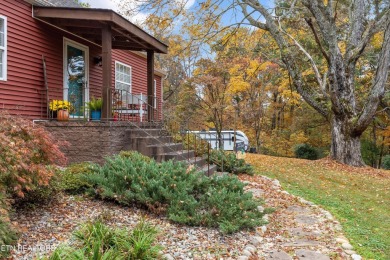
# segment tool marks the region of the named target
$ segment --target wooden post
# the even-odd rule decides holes
[[[147,117],[149,122],[154,120],[153,98],[154,94],[153,87],[154,89],[154,51],[147,51],[147,92],[148,112],[148,117]]]
[[[111,27],[108,23],[102,27],[102,75],[103,82],[102,89],[102,98],[103,102],[102,113],[102,121],[109,121],[110,118],[112,118],[112,97],[111,93],[112,75],[112,36]]]

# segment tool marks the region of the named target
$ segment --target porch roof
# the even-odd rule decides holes
[[[33,16],[45,22],[83,38],[98,45],[102,46],[102,28],[107,25],[111,26],[112,30],[112,49],[116,49],[140,51],[152,51],[158,53],[167,53],[168,46],[141,29],[112,10],[106,9],[82,8],[56,7],[37,6],[33,6]]]

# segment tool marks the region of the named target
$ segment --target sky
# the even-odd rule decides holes
[[[88,3],[94,8],[98,8],[111,9],[117,11],[118,8],[115,0],[80,0],[80,2]],[[186,8],[190,8],[195,4],[196,0],[188,0],[187,5],[186,3]]]
[[[118,9],[117,6],[117,5],[114,1],[110,0],[81,0],[80,2],[88,3],[90,4],[92,8],[100,8],[116,10]]]
[[[122,0],[78,0],[81,2],[85,3],[89,3],[92,8],[96,8],[111,9],[119,13],[118,6],[117,2]],[[139,22],[141,23],[147,18],[147,14],[140,13],[130,19],[133,22]],[[187,0],[187,3],[185,7],[188,9],[192,7],[196,2],[196,0]]]
[[[119,13],[118,2],[122,1],[124,0],[79,0],[80,2],[89,3],[92,8],[98,8],[111,9]],[[222,23],[227,25],[236,23],[237,21],[241,21],[244,15],[240,12],[232,11],[228,11],[222,18]],[[147,18],[147,14],[143,13],[140,13],[130,19],[133,22],[138,23],[142,23]],[[274,0],[259,0],[266,8],[271,8],[274,4]],[[197,0],[187,0],[186,8],[189,9],[198,5]],[[221,1],[222,5],[226,4],[226,7],[230,1]],[[259,17],[260,20],[264,20],[263,19]],[[128,1],[131,2],[131,0]],[[176,0],[171,0],[174,1]],[[201,2],[203,1],[198,1]]]

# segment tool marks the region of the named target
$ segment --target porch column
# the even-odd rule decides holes
[[[148,120],[149,122],[154,120],[154,114],[153,105],[153,101],[154,89],[153,91],[154,85],[154,51],[147,51],[147,93],[148,99],[147,97],[148,107]]]
[[[112,47],[112,38],[111,25],[105,24],[102,29],[102,79],[103,83],[102,88],[102,98],[103,102],[102,113],[102,121],[109,121],[110,118],[112,118],[112,97],[111,93],[112,75],[112,53],[111,55]]]

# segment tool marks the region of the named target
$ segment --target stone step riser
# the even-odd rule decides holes
[[[169,134],[167,131],[160,129],[133,129],[127,131],[128,135],[130,138],[143,137],[158,137],[156,138],[163,136],[169,136]]]
[[[130,142],[132,147],[146,146],[151,145],[156,145],[168,143],[174,143],[174,141],[172,137],[168,136],[163,136],[159,137],[140,137],[130,138],[131,142]]]

